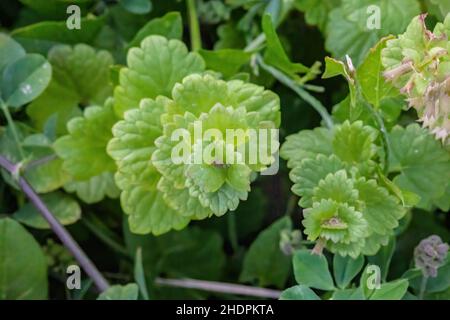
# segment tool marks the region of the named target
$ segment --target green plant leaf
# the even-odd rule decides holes
[[[280,300],[320,300],[320,297],[312,290],[308,287],[304,285],[298,285],[291,287],[283,291],[280,296]]]
[[[359,66],[369,50],[381,37],[402,32],[407,26],[412,18],[420,13],[420,8],[417,0],[400,0],[396,1],[384,0],[342,0],[341,6],[334,9],[329,14],[326,32],[326,39],[325,46],[328,51],[332,52],[334,57],[341,59],[346,55],[350,56],[355,66]],[[376,12],[368,11],[369,6],[378,6],[380,15],[380,29],[375,23],[372,27],[372,20],[376,18]],[[402,12],[402,15],[398,15],[397,12]]]
[[[205,68],[203,59],[196,53],[189,53],[183,42],[174,39],[170,40],[157,35],[152,35],[143,40],[140,47],[130,49],[127,56],[127,68],[121,68],[119,78],[120,85],[116,87],[114,92],[115,104],[114,108],[117,114],[122,117],[125,111],[138,107],[142,98],[155,98],[159,95],[170,97],[174,85],[189,74],[202,72]],[[145,58],[152,57],[152,59]]]
[[[328,130],[324,128],[316,128],[312,130],[303,130],[298,133],[288,136],[285,141],[280,150],[280,156],[288,161],[288,167],[293,168],[299,165],[303,159],[307,159],[309,158],[314,159],[319,153],[327,156],[332,154],[333,150],[331,140],[332,142],[332,133]]]
[[[0,275],[0,300],[9,299],[21,300],[32,299],[46,299],[48,290],[47,275],[47,262],[40,246],[29,232],[17,222],[8,218],[0,218]]]
[[[49,142],[40,146],[29,143],[31,138],[36,137],[30,128],[17,121],[15,123],[20,140],[24,141],[23,147],[28,166],[23,174],[36,192],[41,193],[45,193],[53,191],[64,185],[71,178],[62,168],[62,163],[61,159],[56,158]],[[2,135],[0,135],[0,153],[13,163],[17,163],[23,160],[16,144],[10,127],[8,126]],[[16,183],[8,173],[2,171],[3,178],[11,185],[18,188]],[[45,160],[37,166],[29,166],[35,161],[39,161]],[[42,137],[44,135],[37,135]]]
[[[144,14],[149,13],[152,9],[152,2],[149,0],[119,0],[119,4],[128,11],[134,14]]]
[[[357,288],[353,289],[349,289],[339,290],[334,291],[332,296],[331,296],[330,300],[365,300],[365,298],[361,288]]]
[[[41,197],[47,207],[61,224],[66,225],[73,224],[81,218],[81,209],[77,202],[71,197],[59,192],[55,192],[42,195]],[[50,229],[49,223],[45,220],[33,204],[27,203],[14,213],[13,217],[17,220],[28,226],[40,229]]]
[[[48,21],[40,22],[22,27],[14,30],[10,35],[23,46],[27,52],[39,53],[45,55],[54,46],[60,44],[73,44],[73,45],[81,43],[88,44],[93,44],[95,39],[101,30],[105,22],[105,16],[98,17],[92,17],[81,18],[80,24],[82,25],[82,29],[68,29],[66,21]]]
[[[339,288],[343,289],[347,287],[355,276],[360,272],[363,267],[364,263],[364,258],[361,254],[358,258],[354,259],[350,257],[343,257],[335,253],[333,260],[333,268],[334,278],[336,283]]]
[[[76,193],[77,197],[81,199],[84,203],[90,204],[98,202],[104,199],[106,196],[113,199],[119,197],[120,191],[115,184],[114,177],[113,173],[109,172],[105,172],[99,175],[91,177],[89,180],[81,181],[70,181],[64,185],[64,190],[68,192],[72,192]]]
[[[185,227],[189,222],[189,218],[183,216],[168,206],[163,198],[163,194],[156,189],[161,176],[150,161],[152,154],[155,149],[154,140],[163,133],[159,119],[164,110],[164,106],[168,99],[159,96],[156,100],[144,99],[139,109],[131,110],[125,114],[125,119],[116,123],[113,128],[114,138],[110,140],[107,149],[108,153],[116,162],[118,169],[114,179],[121,192],[121,204],[125,213],[129,215],[129,224],[132,232],[141,234],[150,233],[158,235],[173,229],[179,230]]]
[[[131,284],[123,285],[114,285],[110,287],[99,295],[97,299],[98,300],[138,300],[138,285],[134,283],[129,283]]]
[[[291,259],[282,252],[279,245],[280,239],[280,233],[284,230],[289,230],[293,227],[289,217],[285,217],[276,221],[258,235],[258,236],[251,245],[244,259],[243,268],[240,277],[240,281],[247,282],[251,282],[257,279],[259,286],[264,286],[273,285],[280,288],[284,287],[291,268],[290,261]]]
[[[28,103],[40,95],[45,89],[49,83],[51,78],[52,72],[51,66],[43,56],[36,54],[28,54],[10,64],[4,69],[0,89],[3,99],[7,105],[16,108]]]
[[[153,19],[150,21],[139,30],[133,39],[128,45],[128,49],[132,47],[139,47],[140,43],[148,36],[153,35],[159,35],[164,37],[168,39],[174,39],[181,40],[183,31],[182,24],[182,20],[181,16],[179,12],[170,12],[162,17]]]
[[[380,288],[375,290],[371,296],[370,295],[370,300],[401,300],[407,291],[408,287],[408,281],[404,279],[398,280],[382,284]]]
[[[381,271],[381,277],[382,281],[385,281],[387,277],[391,260],[395,250],[396,242],[395,237],[391,237],[390,241],[389,241],[388,245],[381,247],[381,248],[376,255],[367,257],[370,264],[379,266]]]
[[[248,63],[252,54],[238,49],[233,49],[209,50],[202,49],[198,52],[203,58],[206,64],[206,67],[209,69],[220,72],[225,78],[229,78],[236,74],[243,65]]]
[[[62,158],[64,162],[63,166],[66,171],[70,173],[75,180],[80,181],[87,180],[106,172],[115,172],[116,166],[112,158],[107,154],[106,149],[109,140],[113,137],[112,132],[112,128],[117,120],[113,108],[113,103],[111,99],[102,107],[92,106],[85,109],[82,117],[72,118],[67,125],[69,134],[58,139],[53,145],[58,156]]]
[[[383,70],[383,67],[381,59],[381,52],[386,46],[387,41],[393,38],[392,36],[390,37],[386,37],[380,40],[368,53],[368,54],[357,71],[357,79],[361,86],[362,93],[369,103],[371,103],[377,110],[380,106],[382,98],[390,97],[398,95],[398,92],[393,85],[387,82],[382,74]]]
[[[352,123],[346,121],[336,129],[332,141],[334,153],[343,161],[354,165],[359,163],[364,164],[375,156],[378,147],[374,144],[377,137],[377,131],[373,128],[369,126],[364,126],[362,121],[357,121]]]
[[[308,250],[299,250],[294,254],[293,261],[293,266],[295,278],[298,284],[304,285],[306,286],[323,290],[334,290],[334,283],[328,268],[328,263],[326,259],[323,255],[319,255],[313,254]]]
[[[314,159],[305,159],[298,167],[294,167],[289,176],[294,184],[291,190],[294,194],[302,196],[298,204],[304,208],[308,208],[312,206],[313,200],[312,200],[314,189],[319,183],[323,179],[329,174],[336,173],[336,172],[345,168],[344,164],[334,155],[327,157],[323,155],[319,155]]]
[[[0,33],[0,75],[3,74],[3,69],[8,65],[25,56],[26,54],[25,50],[18,43],[8,36],[6,34]]]
[[[270,14],[264,14],[262,21],[262,26],[264,33],[266,37],[266,48],[264,56],[264,61],[268,64],[273,66],[279,69],[297,81],[301,80],[297,73],[305,73],[309,71],[309,68],[300,63],[295,63],[291,62],[284,50],[273,25],[272,19]]]
[[[305,13],[305,19],[307,23],[311,25],[318,26],[321,32],[325,32],[328,21],[328,16],[330,11],[334,8],[339,6],[341,0],[329,0],[325,1],[319,0],[295,0],[294,3],[295,8]]]
[[[417,206],[421,208],[427,208],[443,195],[450,181],[450,155],[441,145],[427,130],[420,127],[416,124],[412,124],[405,128],[394,127],[390,134],[391,150],[390,166],[389,171],[399,173],[393,180],[400,188],[414,193],[420,195],[421,199]]]
[[[64,0],[20,0],[20,2],[37,13],[44,18],[51,20],[62,20],[68,17],[67,8],[70,5]],[[93,0],[71,0],[70,4],[76,5],[80,7],[82,13],[88,10],[92,4]]]
[[[67,45],[60,45],[53,48],[48,55],[48,59],[52,66],[53,70],[53,77],[48,87],[41,96],[30,104],[27,109],[27,112],[34,124],[39,130],[43,129],[51,116],[56,116],[56,130],[57,134],[66,133],[66,123],[73,117],[81,115],[79,104],[84,106],[92,104],[99,105],[103,105],[106,99],[112,93],[112,88],[109,82],[109,69],[113,62],[113,58],[109,52],[102,50],[97,51],[93,48],[84,44],[78,44],[72,47]]]

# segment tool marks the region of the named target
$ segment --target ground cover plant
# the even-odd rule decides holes
[[[0,5],[0,299],[235,299],[354,300],[450,300],[450,215],[450,6],[445,1],[425,0],[167,0],[4,0]]]

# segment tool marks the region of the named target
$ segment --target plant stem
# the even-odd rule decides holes
[[[311,252],[311,254],[319,255],[323,255],[322,254],[325,244],[325,240],[321,238],[319,238],[316,242],[315,246],[314,247]]]
[[[419,299],[422,300],[423,300],[427,285],[428,279],[428,277],[426,276],[422,276],[421,287],[420,285]]]
[[[9,126],[13,135],[13,137],[18,148],[21,159],[22,160],[26,157],[24,153],[21,145],[19,136],[16,129],[14,122],[9,111],[8,107],[5,102],[1,99],[0,98],[0,102],[1,108],[7,120]]]
[[[268,72],[272,74],[277,80],[288,87],[300,96],[304,100],[310,104],[321,116],[326,126],[331,129],[333,126],[333,121],[326,108],[322,104],[321,102],[311,95],[297,84],[291,79],[278,70],[264,63],[262,58],[258,53],[256,56],[256,60],[260,66]]]
[[[382,134],[382,138],[384,150],[385,151],[384,160],[384,173],[387,174],[389,169],[389,160],[391,151],[390,142],[389,136],[382,117],[380,116],[379,112],[372,107],[373,106],[366,102],[365,101],[365,105],[368,109],[374,119],[377,123]]]
[[[94,282],[99,290],[99,291],[103,291],[110,287],[108,283],[95,266],[65,228],[64,228],[49,210],[45,204],[29,184],[24,177],[19,176],[18,181],[19,186],[43,217],[49,224],[51,228],[55,233],[64,245],[72,254],[76,259],[80,265],[88,275]],[[0,156],[0,167],[2,167],[12,174],[16,171],[16,166],[8,160],[2,156]]]
[[[184,288],[195,289],[214,292],[230,294],[235,294],[240,295],[257,297],[278,299],[281,293],[281,291],[270,289],[234,284],[192,279],[174,279],[156,278],[155,283],[159,285]]]
[[[197,51],[201,49],[202,45],[201,44],[201,37],[196,8],[195,0],[187,0],[188,13],[189,17],[190,34],[191,44],[191,48],[193,51]]]
[[[266,38],[264,33],[261,33],[247,45],[244,49],[245,52],[251,52],[255,51],[265,42]]]

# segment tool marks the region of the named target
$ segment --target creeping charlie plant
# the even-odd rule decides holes
[[[87,274],[101,291],[100,299],[228,298],[253,294],[258,297],[308,300],[331,299],[450,299],[449,217],[450,205],[450,12],[449,1],[429,0],[212,0],[159,1],[141,0],[114,1],[94,0],[71,1],[1,0],[0,26],[0,299],[97,298]],[[107,279],[133,283],[111,286],[81,250],[89,247],[94,259],[111,268]],[[182,307],[180,314],[213,314],[215,310]],[[237,315],[269,311],[256,308],[230,307]],[[75,225],[68,230],[57,225],[56,220],[62,225]],[[68,290],[52,290],[60,285]],[[96,256],[97,249],[107,253]]]

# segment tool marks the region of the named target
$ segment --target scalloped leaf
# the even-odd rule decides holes
[[[183,42],[174,39],[170,40],[157,35],[152,35],[143,40],[139,48],[133,48],[129,50],[127,57],[127,68],[122,68],[120,72],[119,79],[120,85],[115,88],[114,93],[115,103],[114,107],[117,115],[122,117],[125,111],[138,107],[140,101],[144,98],[155,98],[159,95],[170,97],[174,85],[190,74],[204,71],[205,65],[201,56],[196,53],[189,53]]]
[[[119,197],[120,191],[115,184],[114,177],[113,173],[109,172],[105,172],[99,175],[91,177],[89,180],[81,181],[71,181],[64,185],[64,190],[75,193],[84,203],[90,204],[98,202],[102,200],[106,197],[114,199]]]
[[[390,134],[391,147],[390,172],[400,172],[393,180],[401,189],[416,193],[421,196],[421,200],[417,206],[421,208],[428,208],[438,200],[445,192],[450,180],[450,153],[444,149],[439,141],[435,140],[433,136],[425,129],[416,124],[412,124],[405,128],[398,126],[394,127]]]
[[[267,121],[272,121],[277,128],[280,123],[280,104],[279,97],[271,91],[267,90],[260,86],[238,80],[225,81],[217,79],[210,75],[202,75],[194,74],[183,79],[182,83],[176,84],[173,89],[172,95],[174,103],[168,106],[168,112],[170,115],[177,114],[182,114],[189,112],[198,117],[202,112],[208,113],[212,107],[218,104],[236,109],[244,107],[247,112],[254,112],[257,117],[254,122]]]
[[[116,183],[121,191],[121,202],[123,210],[129,215],[129,225],[132,232],[141,234],[150,233],[157,235],[167,232],[173,229],[179,230],[185,227],[190,219],[182,216],[169,207],[164,200],[162,193],[157,190],[157,184],[161,176],[153,165],[150,160],[155,147],[154,142],[157,137],[162,134],[162,128],[159,119],[164,110],[164,106],[168,99],[164,97],[159,97],[155,100],[147,99],[142,100],[140,108],[131,110],[125,114],[125,119],[115,124],[113,128],[114,137],[109,143],[107,149],[109,154],[116,162],[118,169],[115,178]]]
[[[298,133],[288,136],[285,141],[280,150],[280,156],[288,161],[288,167],[293,168],[299,165],[303,159],[311,158],[315,158],[319,153],[327,156],[333,154],[332,142],[332,134],[330,130],[320,127],[312,130],[303,130]]]
[[[58,139],[54,144],[55,151],[64,161],[63,168],[72,175],[74,179],[80,181],[87,180],[106,172],[115,172],[116,166],[112,158],[107,154],[106,149],[109,140],[113,137],[111,129],[117,120],[113,108],[113,104],[112,100],[108,100],[103,107],[93,106],[85,109],[82,117],[73,118],[69,122],[67,126],[69,134]]]
[[[364,163],[373,158],[377,151],[377,147],[374,143],[377,137],[377,131],[369,126],[364,126],[362,121],[358,121],[351,123],[349,121],[345,121],[342,125],[338,126],[335,131],[332,143],[334,152],[341,160],[350,164],[355,164]]]
[[[43,129],[50,116],[57,114],[57,132],[61,134],[66,132],[66,122],[73,117],[79,115],[80,112],[78,106],[80,104],[84,105],[93,104],[103,105],[104,101],[112,93],[112,88],[109,83],[109,68],[113,63],[113,58],[109,52],[102,50],[97,51],[93,48],[84,44],[78,44],[72,47],[67,45],[60,45],[53,48],[48,54],[48,58],[53,70],[53,77],[47,89],[35,100],[27,107],[27,112],[34,124],[39,130]]]
[[[327,28],[325,45],[328,51],[332,52],[335,57],[341,59],[347,54],[351,57],[355,66],[360,65],[370,48],[382,37],[391,34],[396,34],[402,32],[407,26],[412,18],[421,12],[418,1],[414,0],[399,0],[395,1],[387,0],[342,0],[341,6],[334,9],[329,13]],[[369,6],[377,6],[381,15],[380,19],[381,28],[375,28],[369,29],[368,26],[376,16],[376,11],[368,10]],[[399,16],[397,12],[403,12]]]
[[[290,172],[289,177],[294,184],[291,190],[293,193],[302,197],[299,202],[299,205],[304,208],[311,207],[313,202],[312,198],[314,189],[319,183],[323,179],[330,173],[335,173],[340,170],[345,168],[343,163],[334,155],[327,157],[323,155],[319,155],[314,159],[307,159],[303,160],[300,166],[296,167]]]

